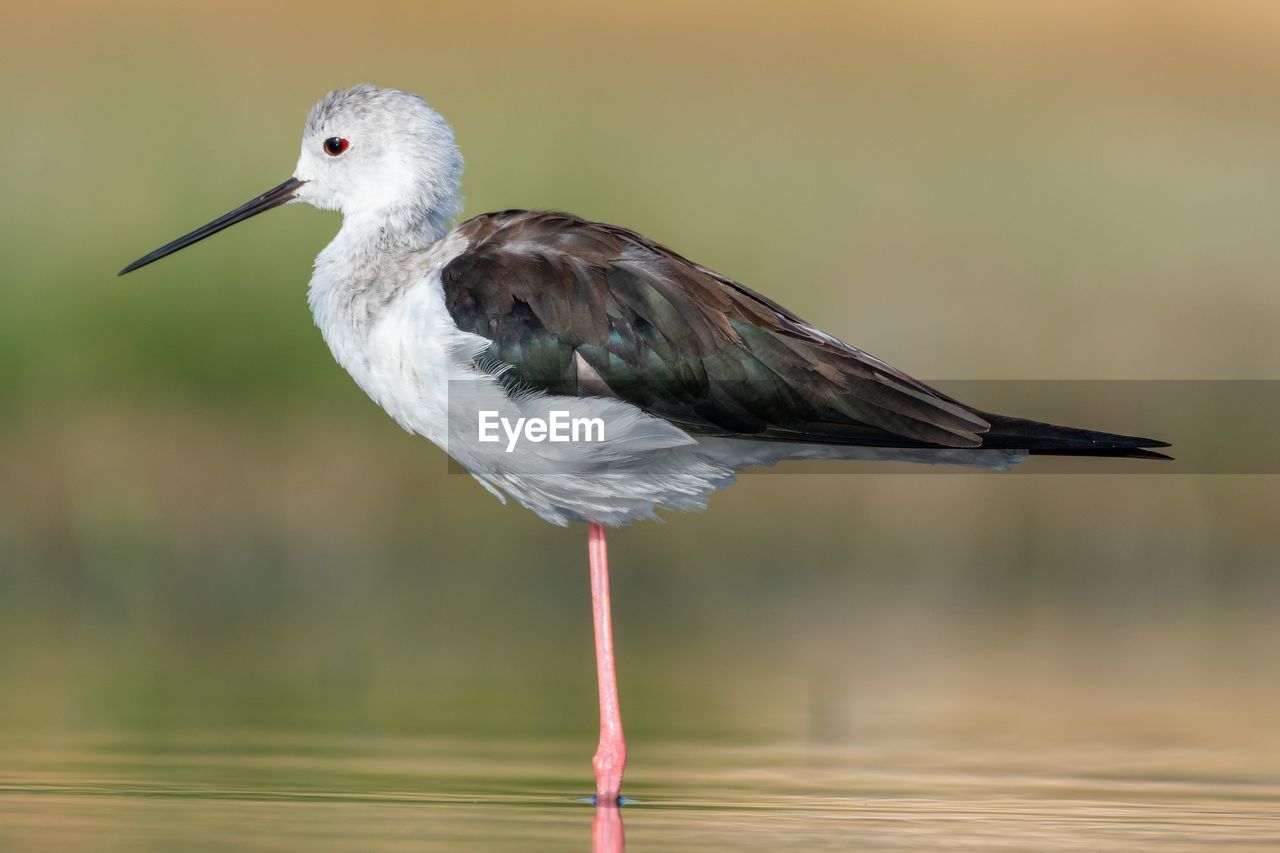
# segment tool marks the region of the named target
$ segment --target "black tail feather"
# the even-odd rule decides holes
[[[1069,427],[1000,415],[981,413],[991,424],[991,429],[983,437],[982,448],[1024,450],[1035,455],[1116,457],[1169,460],[1173,457],[1148,449],[1170,447],[1169,443],[1154,439]]]
[[[1099,457],[1144,459],[1163,460],[1174,460],[1172,456],[1155,451],[1139,448],[1086,448],[1084,449],[1051,449],[1047,450],[1033,449],[1029,451],[1031,455]]]

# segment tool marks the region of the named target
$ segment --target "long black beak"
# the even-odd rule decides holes
[[[230,226],[295,199],[297,189],[305,182],[292,177],[250,201],[207,224],[145,255],[122,269],[117,275],[123,275],[153,262],[202,240]]]

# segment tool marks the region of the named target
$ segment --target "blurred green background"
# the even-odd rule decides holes
[[[30,735],[235,729],[387,734],[580,734],[587,755],[596,711],[583,529],[554,529],[451,472],[439,450],[400,431],[333,363],[305,307],[310,260],[338,228],[336,216],[295,207],[260,218],[126,279],[114,278],[123,264],[288,177],[306,109],[327,90],[364,81],[420,92],[453,123],[467,160],[467,212],[544,206],[629,225],[778,299],[829,330],[925,379],[1275,379],[1279,373],[1280,8],[1268,3],[712,3],[260,4],[235,1],[211,6],[153,2],[10,4],[1,27],[0,288],[0,731]],[[1046,713],[1070,733],[1084,714],[1129,717],[1154,730],[1216,720],[1262,725],[1280,709],[1280,534],[1275,476],[812,475],[794,467],[788,476],[747,476],[702,514],[622,530],[611,538],[622,690],[633,744],[664,737],[851,739],[884,715],[984,713],[1012,727]],[[1160,422],[1125,424],[1161,435]]]

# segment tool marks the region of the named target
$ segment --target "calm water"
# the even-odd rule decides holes
[[[1114,721],[1086,741],[1015,735],[988,728],[904,732],[887,726],[862,745],[656,743],[634,738],[629,794],[638,800],[622,809],[626,845],[633,850],[928,849],[947,847],[1012,850],[1273,849],[1280,844],[1280,752],[1264,730],[1160,733]],[[576,799],[588,792],[590,743],[229,736],[206,735],[139,739],[87,736],[43,742],[9,738],[0,761],[0,847],[6,850],[591,850],[595,809]]]

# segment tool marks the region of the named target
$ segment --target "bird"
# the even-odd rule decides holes
[[[314,320],[336,360],[365,392],[406,430],[432,440],[500,501],[513,500],[552,524],[586,523],[601,732],[593,762],[597,804],[617,804],[627,758],[615,669],[606,531],[669,510],[700,510],[742,470],[791,459],[880,460],[1004,469],[1035,454],[1168,459],[1159,440],[1050,424],[988,412],[955,399],[805,321],[773,300],[630,229],[555,211],[516,209],[482,214],[460,222],[463,160],[451,126],[417,94],[365,84],[326,93],[306,116],[298,162],[290,178],[221,217],[143,256],[119,271],[122,276],[261,213],[286,204],[304,204],[343,215],[337,235],[317,256],[307,295]]]

